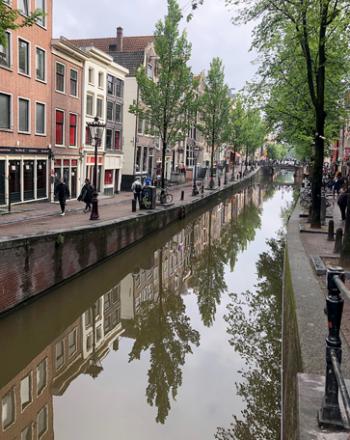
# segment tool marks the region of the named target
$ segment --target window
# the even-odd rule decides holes
[[[45,81],[46,80],[45,61],[46,55],[45,51],[39,48],[36,48],[36,79],[41,81]]]
[[[11,96],[6,94],[0,93],[0,129],[11,129]]]
[[[87,95],[86,106],[86,114],[92,116],[93,114],[93,99],[94,99],[92,95]]]
[[[113,76],[109,75],[107,77],[107,93],[111,95],[113,95]]]
[[[38,437],[39,439],[44,435],[47,430],[48,426],[48,420],[47,422],[48,416],[48,409],[46,405],[45,407],[41,409],[41,410],[38,414],[37,419],[37,423]]]
[[[103,117],[103,99],[101,98],[97,98],[97,108],[96,112],[98,117],[101,118]]]
[[[28,16],[29,14],[29,1],[31,0],[19,0],[18,3],[18,9],[23,15]]]
[[[113,108],[114,106],[112,102],[108,101],[107,102],[107,120],[112,121],[113,121]]]
[[[20,387],[21,410],[25,409],[31,402],[32,400],[32,377],[30,373],[28,376],[21,380]]]
[[[96,341],[99,342],[102,338],[102,328],[100,325],[96,330]]]
[[[106,132],[106,149],[111,149],[112,147],[112,131],[111,129],[107,129]]]
[[[103,88],[104,86],[104,76],[103,72],[99,72],[98,75],[98,86],[99,88]]]
[[[47,384],[47,360],[45,359],[37,366],[36,371],[36,375],[37,391],[37,395],[41,395],[40,394],[46,386]]]
[[[36,9],[38,9],[42,11],[43,15],[42,17],[38,18],[37,23],[42,26],[44,27],[46,25],[46,21],[45,10],[46,12],[45,4],[45,0],[36,0],[35,5]]]
[[[56,145],[63,145],[64,143],[64,112],[59,110],[56,110],[56,139],[55,141]]]
[[[61,342],[56,343],[55,350],[55,360],[56,370],[62,367],[64,363],[64,345],[63,341],[59,341]]]
[[[19,98],[18,118],[19,118],[18,122],[19,122],[18,130],[21,132],[27,133],[30,131],[29,116],[29,100],[23,98]]]
[[[75,328],[73,331],[69,333],[68,338],[68,355],[71,356],[77,351],[77,331]]]
[[[64,65],[60,63],[56,63],[56,91],[64,93],[65,89],[65,67]]]
[[[86,127],[85,130],[85,144],[87,145],[91,145],[92,140],[91,137],[91,133],[89,127]]]
[[[86,342],[86,351],[90,351],[92,347],[92,341],[93,337],[91,332],[87,337]]]
[[[45,128],[46,130],[45,123],[45,104],[40,103],[36,103],[36,134],[45,134]]]
[[[5,32],[4,36],[5,40],[5,45],[0,45],[0,66],[10,67],[11,65],[11,37],[9,32]]]
[[[152,64],[148,64],[147,67],[147,75],[149,79],[153,79],[153,68]]]
[[[33,438],[33,431],[32,424],[29,424],[21,433],[21,440],[32,440]]]
[[[143,134],[143,119],[141,118],[139,118],[138,123],[138,134]]]
[[[118,150],[121,148],[120,141],[120,132],[121,131],[117,130],[115,132],[115,149]]]
[[[117,122],[121,122],[121,116],[122,106],[120,104],[116,104],[115,109],[115,121]]]
[[[145,146],[144,148],[143,155],[143,166],[142,171],[147,171],[147,166],[148,154],[148,150]]]
[[[123,81],[119,79],[116,79],[116,94],[118,97],[122,97],[123,91]]]
[[[88,80],[89,84],[94,84],[94,69],[90,67],[88,70]]]
[[[29,75],[29,43],[23,40],[19,39],[19,67],[19,72],[26,75]]]
[[[3,397],[2,402],[2,425],[3,429],[5,429],[9,427],[15,420],[15,400],[14,389],[13,389]]]
[[[72,146],[77,146],[77,115],[75,114],[70,114],[69,117],[69,145]]]
[[[71,69],[70,72],[70,94],[73,96],[77,97],[78,95],[78,72],[75,70]]]
[[[141,147],[139,146],[137,147],[136,162],[136,171],[138,172],[140,171],[141,159]]]

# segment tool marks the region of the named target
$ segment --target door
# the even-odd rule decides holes
[[[71,198],[76,198],[77,196],[77,169],[76,167],[72,167],[71,170]]]
[[[20,202],[21,200],[21,170],[20,161],[19,161],[11,160],[13,161],[9,161],[9,193],[10,201],[13,202]]]
[[[119,169],[117,169],[115,170],[114,185],[114,193],[118,193],[119,191]]]
[[[0,205],[4,205],[5,203],[5,161],[1,160],[0,161]]]
[[[37,161],[37,198],[46,198],[47,196],[47,168],[46,161],[44,160],[42,161]]]
[[[34,161],[24,161],[23,164],[23,172],[24,194],[24,200],[33,200],[34,198]]]

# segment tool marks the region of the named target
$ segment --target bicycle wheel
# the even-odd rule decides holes
[[[167,195],[166,193],[166,203],[172,203],[173,201],[173,195],[168,193]]]

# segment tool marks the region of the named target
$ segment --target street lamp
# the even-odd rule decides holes
[[[195,165],[194,170],[193,187],[192,192],[192,196],[195,196],[199,194],[199,193],[196,182],[197,174],[197,161],[200,149],[198,145],[196,143],[193,149],[193,154]]]
[[[89,122],[87,125],[90,131],[90,136],[95,142],[95,148],[94,155],[95,157],[93,183],[94,187],[94,191],[92,197],[92,209],[90,217],[90,220],[99,220],[98,204],[97,179],[98,155],[98,148],[101,143],[101,141],[106,124],[102,123],[96,115],[93,122]]]

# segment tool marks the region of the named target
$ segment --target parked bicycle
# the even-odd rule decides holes
[[[173,201],[173,195],[169,192],[167,188],[163,189],[160,189],[159,193],[157,195],[157,202],[162,203],[172,203]]]

